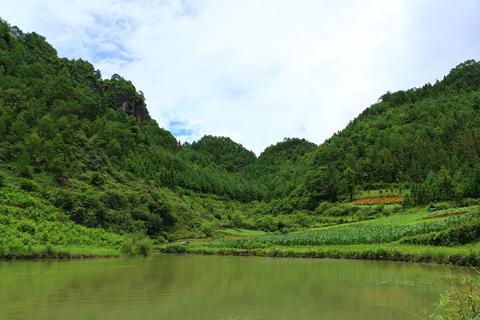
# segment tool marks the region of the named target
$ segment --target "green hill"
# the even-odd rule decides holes
[[[413,200],[419,203],[479,196],[480,168],[478,164],[480,155],[480,63],[473,61],[467,61],[454,68],[444,79],[432,85],[428,84],[422,87],[383,95],[378,102],[365,110],[343,130],[335,134],[314,152],[313,160],[303,186],[299,193],[307,197],[305,201],[308,207],[313,207],[322,200],[335,200],[355,188],[380,188],[395,184],[404,184],[413,188]]]
[[[171,133],[161,128],[149,116],[143,95],[128,81],[117,75],[104,80],[99,71],[86,61],[60,58],[43,37],[35,33],[25,33],[1,21],[0,26],[0,135],[0,165],[2,189],[17,193],[19,197],[32,197],[62,213],[71,221],[92,228],[98,227],[116,233],[144,233],[153,238],[166,237],[177,232],[185,234],[198,230],[203,221],[217,215],[218,219],[237,206],[232,200],[246,201],[261,198],[263,190],[236,173],[230,173],[223,163],[217,163],[208,156],[189,147],[181,147]],[[222,203],[220,212],[212,212],[213,203]],[[195,193],[212,195],[196,198]],[[250,162],[255,157],[247,152]]]
[[[302,180],[306,170],[308,169],[309,153],[316,149],[316,145],[304,139],[292,138],[285,138],[283,141],[268,147],[261,153],[256,162],[250,165],[247,169],[246,175],[260,184],[265,185],[268,192],[266,197],[269,199],[285,197],[294,190]]]
[[[248,166],[254,163],[257,158],[253,152],[246,149],[241,145],[226,137],[205,136],[190,145],[192,149],[208,156],[210,161],[215,163],[229,172],[238,172],[243,170]]]
[[[0,257],[18,257],[52,255],[100,255],[124,252],[144,253],[151,238],[157,244],[182,239],[260,234],[267,232],[287,232],[359,221],[397,213],[400,205],[387,209],[377,206],[362,208],[337,201],[349,202],[358,193],[371,189],[400,188],[407,194],[404,207],[444,200],[461,202],[468,198],[477,198],[480,193],[480,115],[480,63],[468,61],[453,69],[442,81],[416,89],[385,94],[341,131],[319,146],[303,139],[289,138],[265,149],[258,157],[230,138],[206,136],[198,141],[181,145],[169,131],[161,128],[149,115],[144,96],[131,82],[116,74],[107,80],[87,61],[61,58],[42,36],[35,33],[26,33],[0,20],[0,136]]]

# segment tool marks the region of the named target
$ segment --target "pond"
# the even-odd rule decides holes
[[[121,258],[92,260],[0,262],[0,319],[43,320],[70,319],[101,320],[146,319],[247,320],[360,319],[416,319],[412,314],[421,314],[422,310],[433,310],[433,306],[448,287],[452,277],[456,277],[469,270],[444,266],[388,262],[345,260],[271,258],[178,255],[162,255],[149,258]]]

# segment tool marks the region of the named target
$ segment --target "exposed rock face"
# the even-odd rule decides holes
[[[136,117],[137,122],[142,122],[149,118],[149,116],[148,112],[144,103],[140,105],[137,105],[133,102],[128,100],[124,100],[123,99],[121,108],[128,114]]]
[[[138,122],[142,122],[150,118],[145,102],[145,99],[141,91],[138,92],[131,82],[124,79],[118,75],[114,74],[111,79],[106,81],[105,93],[110,105],[116,106],[124,111],[129,115],[134,116]]]

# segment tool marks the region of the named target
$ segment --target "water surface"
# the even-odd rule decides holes
[[[431,265],[369,261],[240,257],[162,255],[149,258],[66,261],[0,262],[0,319],[43,320],[69,319],[73,320],[176,319],[217,320],[250,320],[359,319],[416,319],[411,313],[420,314],[423,309],[432,310],[432,305],[438,301],[440,294],[448,288],[450,278],[460,275],[465,269]]]

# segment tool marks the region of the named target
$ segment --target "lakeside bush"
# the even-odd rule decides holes
[[[128,255],[136,255],[149,256],[153,248],[153,245],[151,240],[143,234],[139,233],[128,236],[121,245],[121,252]]]
[[[442,295],[438,306],[439,314],[434,316],[436,320],[476,320],[480,319],[480,279],[476,276],[470,276],[466,275],[461,280],[451,283],[450,290]]]

